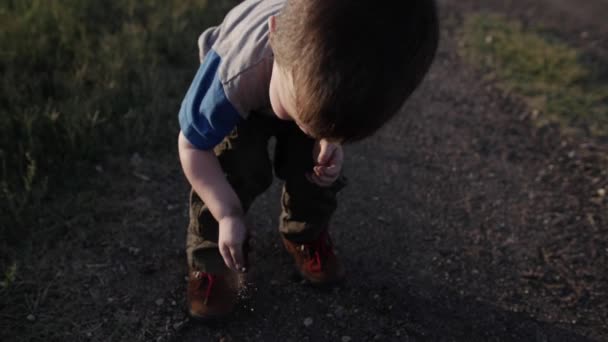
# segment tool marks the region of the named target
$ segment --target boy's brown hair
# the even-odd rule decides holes
[[[271,43],[277,64],[289,72],[293,78],[296,102],[299,113],[295,113],[313,136],[344,142],[359,140],[371,135],[392,117],[421,82],[431,64],[438,45],[438,21],[435,0],[380,0],[374,1],[352,0],[289,0],[276,19],[276,30],[271,37]]]

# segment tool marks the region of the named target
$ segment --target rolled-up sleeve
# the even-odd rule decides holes
[[[182,103],[179,115],[180,130],[190,143],[199,149],[210,150],[218,144],[229,134],[242,118],[236,108],[227,98],[224,87],[219,77],[218,69],[221,63],[221,58],[215,51],[210,50],[200,67]]]

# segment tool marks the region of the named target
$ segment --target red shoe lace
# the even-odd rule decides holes
[[[333,245],[330,237],[326,230],[319,237],[318,239],[312,242],[303,244],[301,246],[302,251],[308,250],[309,252],[310,259],[306,261],[306,268],[312,272],[318,272],[322,271],[323,265],[323,261],[327,260],[327,258],[334,255],[333,249]]]
[[[197,271],[193,274],[196,279],[200,281],[199,287],[198,285],[195,290],[197,294],[200,294],[201,286],[202,288],[206,282],[206,286],[207,285],[205,290],[204,295],[205,300],[208,300],[213,286],[215,281],[215,276],[205,272]]]

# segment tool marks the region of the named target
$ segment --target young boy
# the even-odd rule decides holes
[[[341,174],[343,158],[342,144],[370,136],[392,117],[419,84],[430,65],[437,47],[438,37],[436,6],[432,0],[393,1],[333,0],[246,0],[234,8],[219,26],[206,30],[199,39],[201,65],[183,101],[179,116],[181,130],[178,141],[180,159],[185,174],[192,187],[187,245],[189,271],[188,302],[190,314],[198,318],[212,318],[229,314],[236,303],[238,272],[247,271],[247,230],[243,216],[256,197],[269,187],[273,179],[273,170],[284,182],[279,230],[285,247],[292,256],[301,275],[314,284],[334,283],[342,277],[342,270],[334,253],[328,231],[330,219],[337,206],[336,194],[346,184]],[[276,136],[276,148],[272,163],[267,152],[269,139]]]

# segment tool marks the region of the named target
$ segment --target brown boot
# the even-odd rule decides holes
[[[212,274],[194,270],[189,271],[189,278],[187,294],[189,313],[193,318],[206,319],[220,318],[225,316],[232,312],[237,300],[239,285],[238,275],[234,272],[228,271],[222,274]]]
[[[285,247],[290,254],[294,257],[297,268],[302,277],[307,280],[316,285],[322,285],[334,283],[341,280],[344,276],[343,271],[333,251],[333,244],[327,231],[324,231],[317,240],[309,243],[298,244],[282,238]]]

